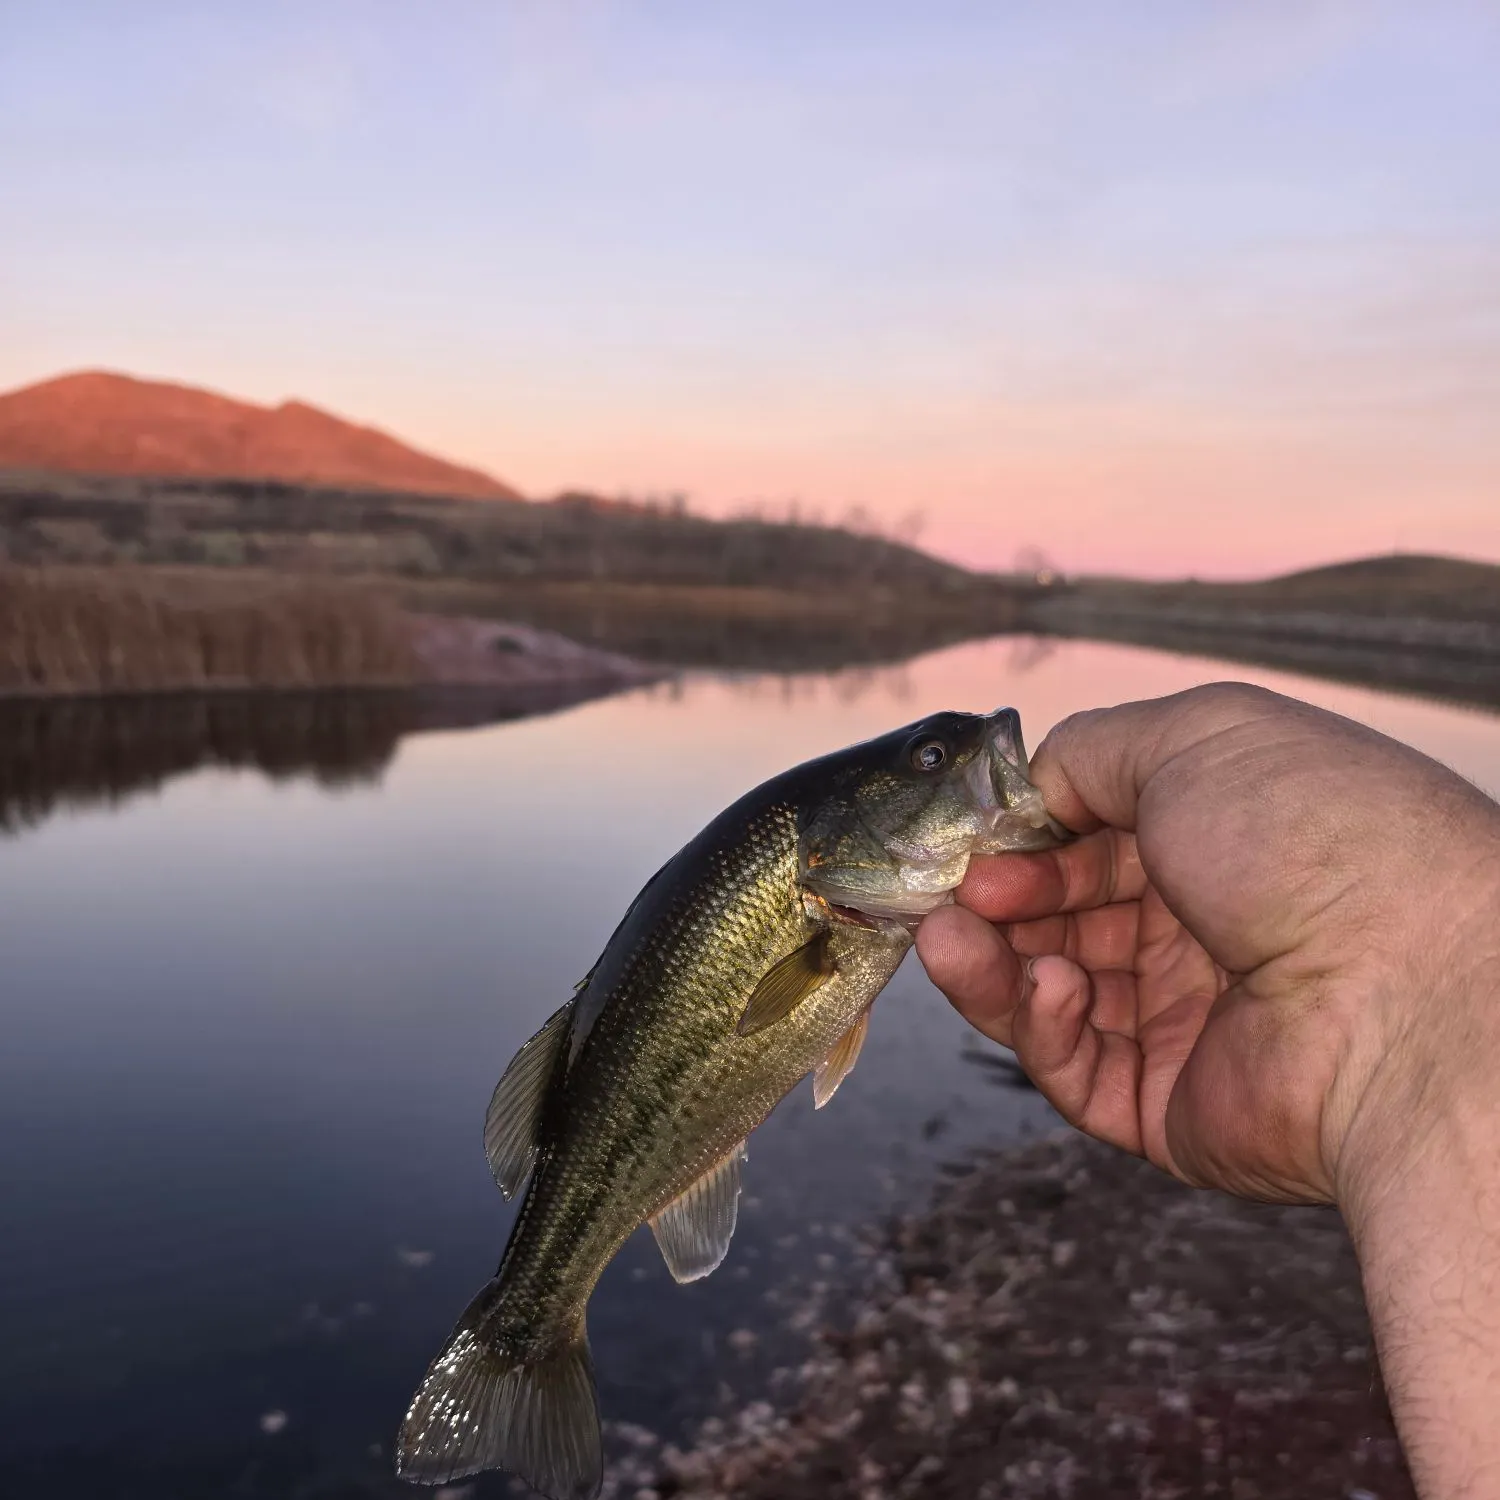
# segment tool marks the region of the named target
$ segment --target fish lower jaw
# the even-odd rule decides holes
[[[850,900],[827,903],[829,911],[839,920],[862,926],[879,926],[891,921],[912,930],[925,915],[941,906],[952,903],[953,887],[938,892],[914,892],[887,899],[861,898],[856,905]]]
[[[983,817],[984,828],[974,843],[972,852],[978,854],[1037,851],[1054,848],[1074,837],[1048,813],[1040,789],[1030,788],[1025,795],[1016,797],[1010,805],[985,809]]]
[[[1043,812],[1039,820],[1028,816],[1006,816],[987,834],[976,841],[973,853],[987,855],[1010,853],[1039,852],[1054,849],[1070,841],[1076,836]]]
[[[803,888],[809,916],[816,920],[820,917],[859,926],[879,926],[893,921],[911,931],[928,912],[952,902],[954,893],[967,871],[970,856],[966,850],[959,858],[950,857],[934,865],[902,864],[899,879],[877,890],[860,889],[813,878],[807,879]]]
[[[971,855],[970,847],[965,847],[956,853],[947,853],[931,858],[904,861],[900,866],[899,879],[902,895],[896,899],[904,900],[908,896],[914,899],[951,893],[961,884],[967,872]]]

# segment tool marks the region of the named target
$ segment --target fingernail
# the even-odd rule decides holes
[[[1030,957],[1023,961],[1021,981],[1017,1003],[1024,1005],[1030,1000],[1036,989],[1035,960]]]

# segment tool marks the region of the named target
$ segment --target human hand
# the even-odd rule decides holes
[[[1185,1181],[1267,1200],[1337,1202],[1353,1234],[1387,1388],[1416,1484],[1424,1500],[1500,1498],[1500,1452],[1493,1421],[1500,1385],[1500,808],[1427,757],[1342,718],[1257,689],[1221,683],[1168,698],[1078,715],[1057,726],[1039,748],[1031,770],[1054,817],[1087,836],[1057,852],[976,859],[952,906],[929,914],[918,931],[918,952],[935,982],[979,1030],[1011,1046],[1042,1091],[1071,1124],[1148,1158]]]
[[[1251,687],[1221,683],[1168,698],[1076,715],[1056,727],[1034,755],[1031,772],[1055,817],[1088,836],[1052,853],[977,857],[953,905],[930,914],[918,932],[917,951],[935,983],[980,1031],[1013,1048],[1034,1082],[1070,1124],[1149,1159],[1187,1182],[1277,1201],[1344,1201],[1353,1190],[1356,1160],[1400,1153],[1424,1091],[1494,1095],[1500,1071],[1500,809],[1462,779],[1419,753],[1333,714]]]

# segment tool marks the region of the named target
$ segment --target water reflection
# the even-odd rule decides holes
[[[567,683],[486,689],[363,692],[167,694],[116,698],[0,700],[0,837],[35,827],[55,812],[94,805],[117,806],[134,796],[157,792],[171,779],[199,769],[251,770],[275,782],[302,778],[330,790],[377,783],[389,765],[403,736],[416,731],[478,726],[544,714],[604,695],[596,685]]]
[[[1006,1049],[988,1049],[969,1043],[960,1052],[962,1060],[978,1069],[987,1082],[995,1086],[1014,1091],[1035,1092],[1037,1088],[1021,1067],[1013,1052]]]
[[[256,770],[274,781],[304,776],[327,788],[377,781],[391,759],[401,736],[414,725],[414,706],[407,694],[179,695],[97,700],[0,702],[0,832],[13,833],[41,822],[55,810],[97,804],[116,805],[137,794],[156,791],[171,778],[202,767]]]
[[[855,703],[875,696],[886,702],[907,702],[915,695],[916,683],[910,662],[878,667],[856,666],[834,672],[743,675],[721,677],[731,695],[737,700],[750,703],[772,701],[784,704],[814,703],[830,693],[840,702]],[[679,678],[668,691],[679,700],[685,688]]]
[[[0,846],[0,987],[6,1011],[0,1098],[0,1488],[62,1500],[396,1496],[388,1444],[411,1390],[452,1319],[495,1263],[513,1209],[496,1194],[478,1140],[486,1101],[510,1054],[569,993],[646,877],[726,802],[788,764],[874,734],[930,708],[1020,707],[1030,743],[1073,710],[1239,674],[1329,705],[1433,753],[1492,790],[1500,786],[1500,722],[1495,716],[1181,656],[1070,641],[1034,654],[999,640],[938,653],[893,672],[753,679],[703,676],[477,732],[418,732],[424,722],[350,700],[61,705],[0,720],[5,809],[13,827],[64,805],[99,804]],[[928,1191],[939,1161],[1049,1123],[1047,1106],[995,1062],[911,963],[881,997],[861,1062],[829,1108],[815,1115],[804,1089],[755,1134],[735,1249],[716,1276],[682,1289],[671,1282],[648,1234],[633,1239],[603,1278],[589,1322],[606,1412],[676,1436],[729,1379],[748,1401],[765,1394],[767,1367],[802,1357],[778,1343],[787,1284],[846,1276],[848,1233]],[[505,1480],[478,1480],[471,1500],[510,1495]],[[758,1335],[756,1355],[724,1354],[744,1329]]]

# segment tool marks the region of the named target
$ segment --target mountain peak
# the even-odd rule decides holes
[[[61,375],[0,395],[0,467],[108,474],[196,477],[266,478],[313,485],[346,486],[481,498],[520,498],[516,490],[489,475],[416,450],[377,428],[355,424],[295,398],[267,407],[187,385],[143,379],[106,370],[84,370]]]

